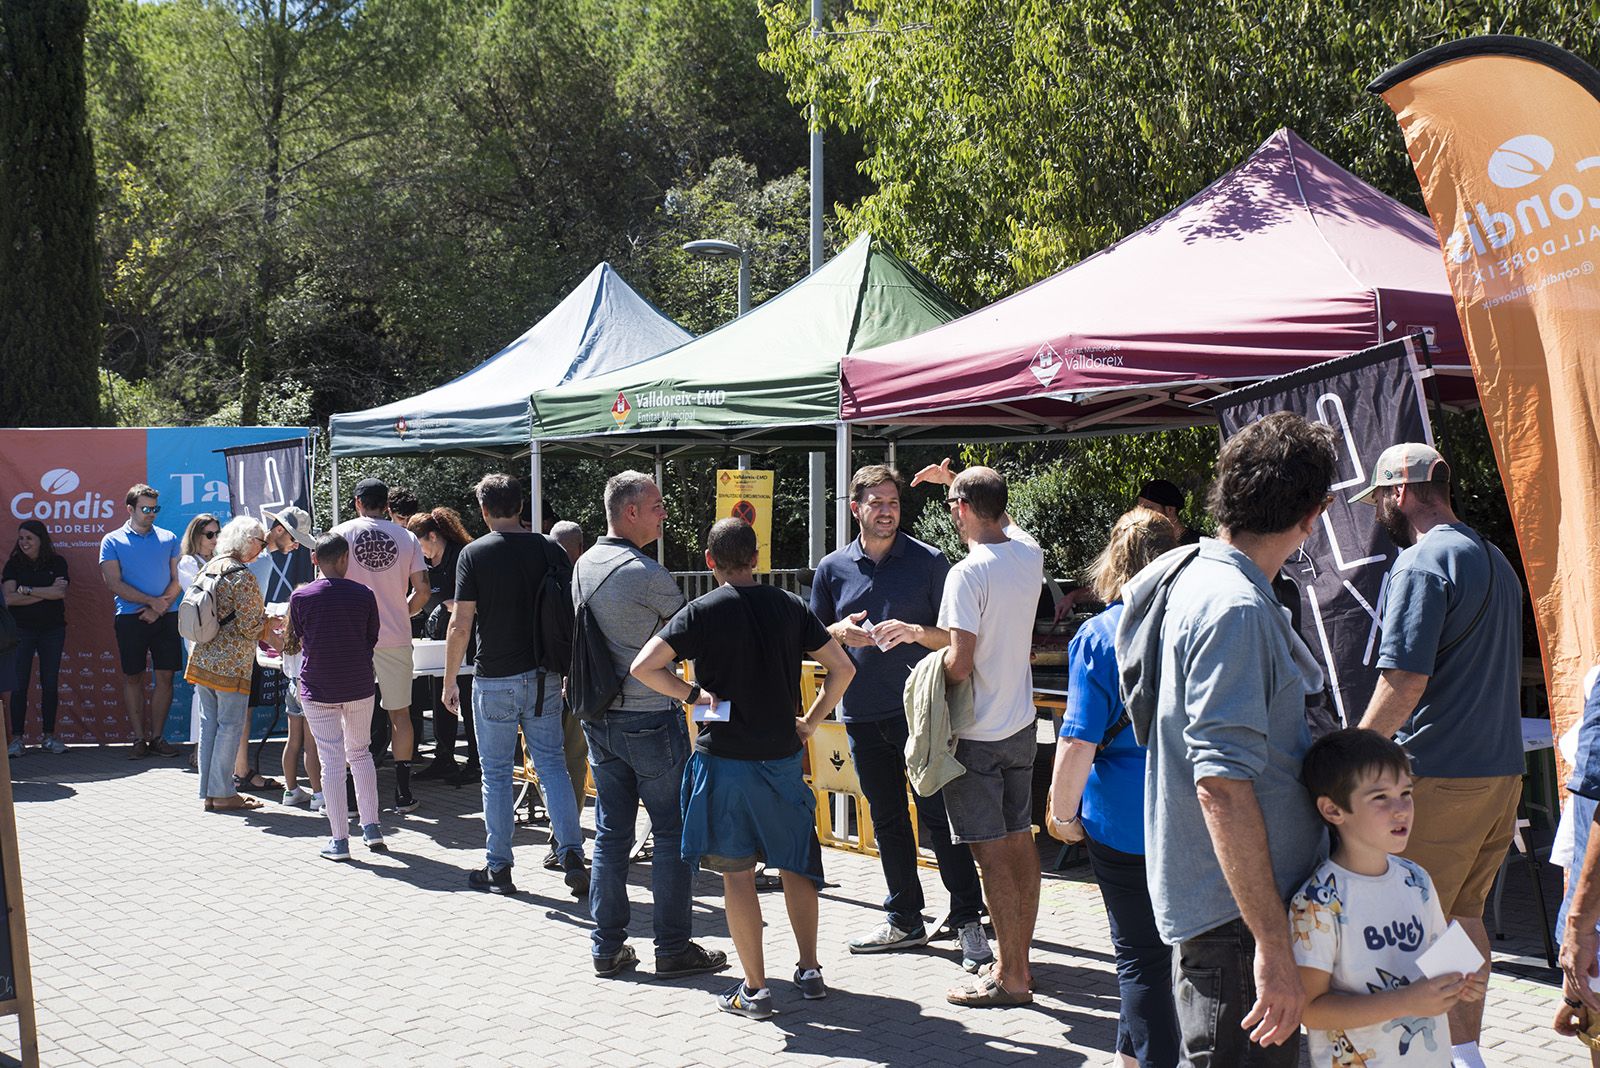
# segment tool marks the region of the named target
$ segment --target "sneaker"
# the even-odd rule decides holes
[[[362,826],[362,836],[363,842],[368,849],[374,851],[387,851],[387,847],[379,824],[375,822]]]
[[[562,862],[552,845],[542,862],[542,866],[546,870],[559,872],[564,870]]]
[[[19,757],[23,755],[24,749],[23,741],[19,738],[15,738],[8,744],[7,751],[9,757]]]
[[[722,951],[707,950],[695,943],[689,941],[684,950],[669,956],[657,955],[655,959],[655,973],[657,978],[668,979],[719,971],[727,965],[727,954]]]
[[[145,758],[149,755],[149,748],[148,743],[141,738],[130,746],[128,757],[129,760],[137,760]]]
[[[421,770],[414,773],[412,777],[414,781],[422,781],[445,780],[455,774],[457,766],[453,760],[440,760],[436,759]]]
[[[487,867],[469,872],[468,883],[470,888],[503,895],[516,894],[516,889],[511,880],[511,870],[509,866],[501,869],[492,869]]]
[[[616,953],[606,956],[593,956],[593,965],[596,977],[613,978],[623,970],[638,964],[638,956],[633,947],[625,943]]]
[[[858,954],[882,952],[921,946],[927,943],[929,936],[925,926],[921,926],[911,931],[902,930],[890,922],[886,921],[865,935],[849,940],[848,947],[851,953]]]
[[[754,1019],[766,1019],[774,1014],[770,992],[767,987],[751,992],[742,981],[729,990],[717,996],[717,1005],[720,1010]]]
[[[972,921],[959,928],[959,940],[962,953],[962,966],[965,971],[975,974],[982,965],[993,961],[995,957],[982,924],[977,921]]]
[[[170,757],[180,755],[180,749],[162,738],[158,737],[147,741],[148,750],[151,754],[166,757]]]
[[[61,755],[67,753],[67,746],[53,735],[46,735],[42,743],[42,749],[47,752],[52,754]]]
[[[797,966],[794,976],[794,983],[806,1000],[819,1000],[827,997],[828,993],[820,968],[805,969]]]
[[[416,811],[420,806],[419,802],[412,797],[397,798],[395,805],[387,811],[399,815],[404,815]]]
[[[477,762],[468,762],[443,780],[449,785],[457,787],[476,784],[481,781],[481,768]]]
[[[281,803],[285,806],[292,807],[304,806],[308,805],[312,797],[311,792],[301,787],[297,787],[284,791]]]
[[[313,792],[309,805],[309,810],[313,812],[324,812],[326,809],[326,801],[322,792]]]
[[[348,861],[350,857],[349,844],[348,838],[335,838],[330,840],[320,853],[323,858],[332,861]]]
[[[590,883],[589,873],[582,854],[576,850],[569,850],[562,858],[562,867],[565,872],[564,881],[575,898],[581,899],[588,896]]]

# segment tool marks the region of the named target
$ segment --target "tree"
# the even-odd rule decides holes
[[[93,425],[97,420],[101,298],[95,230],[95,168],[86,117],[84,37],[88,16],[87,0],[0,0],[0,367],[0,417],[13,425]]]

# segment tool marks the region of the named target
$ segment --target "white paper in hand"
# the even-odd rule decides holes
[[[699,723],[729,722],[731,718],[731,700],[722,700],[713,704],[696,704],[693,708],[693,721]]]
[[[1415,964],[1424,977],[1433,978],[1450,974],[1473,974],[1484,965],[1484,957],[1458,922],[1452,921],[1442,936],[1430,947],[1416,958]]]

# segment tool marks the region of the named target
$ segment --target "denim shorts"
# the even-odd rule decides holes
[[[996,741],[958,740],[954,756],[966,771],[943,787],[942,794],[954,842],[972,844],[999,840],[1010,834],[1030,832],[1032,825],[1032,779],[1037,750],[1036,725],[1031,721],[1012,736]]]
[[[763,761],[723,758],[697,751],[691,754],[684,773],[681,791],[683,813],[682,856],[688,864],[725,874],[751,870],[761,861],[771,868],[808,876],[820,887],[823,883],[822,861],[815,826],[815,797],[804,781],[800,754],[777,760]]]

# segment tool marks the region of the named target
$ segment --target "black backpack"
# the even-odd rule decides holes
[[[567,685],[567,700],[573,714],[583,721],[593,721],[602,717],[616,699],[624,680],[623,674],[617,670],[608,642],[587,601],[619,570],[632,560],[632,554],[624,554],[622,558],[585,597],[581,592],[576,608],[573,626],[570,668]]]
[[[570,588],[571,566],[564,547],[540,534],[546,554],[544,573],[536,588],[533,607],[535,620],[534,652],[536,666],[546,671],[565,676],[571,669],[574,634],[574,611]]]

